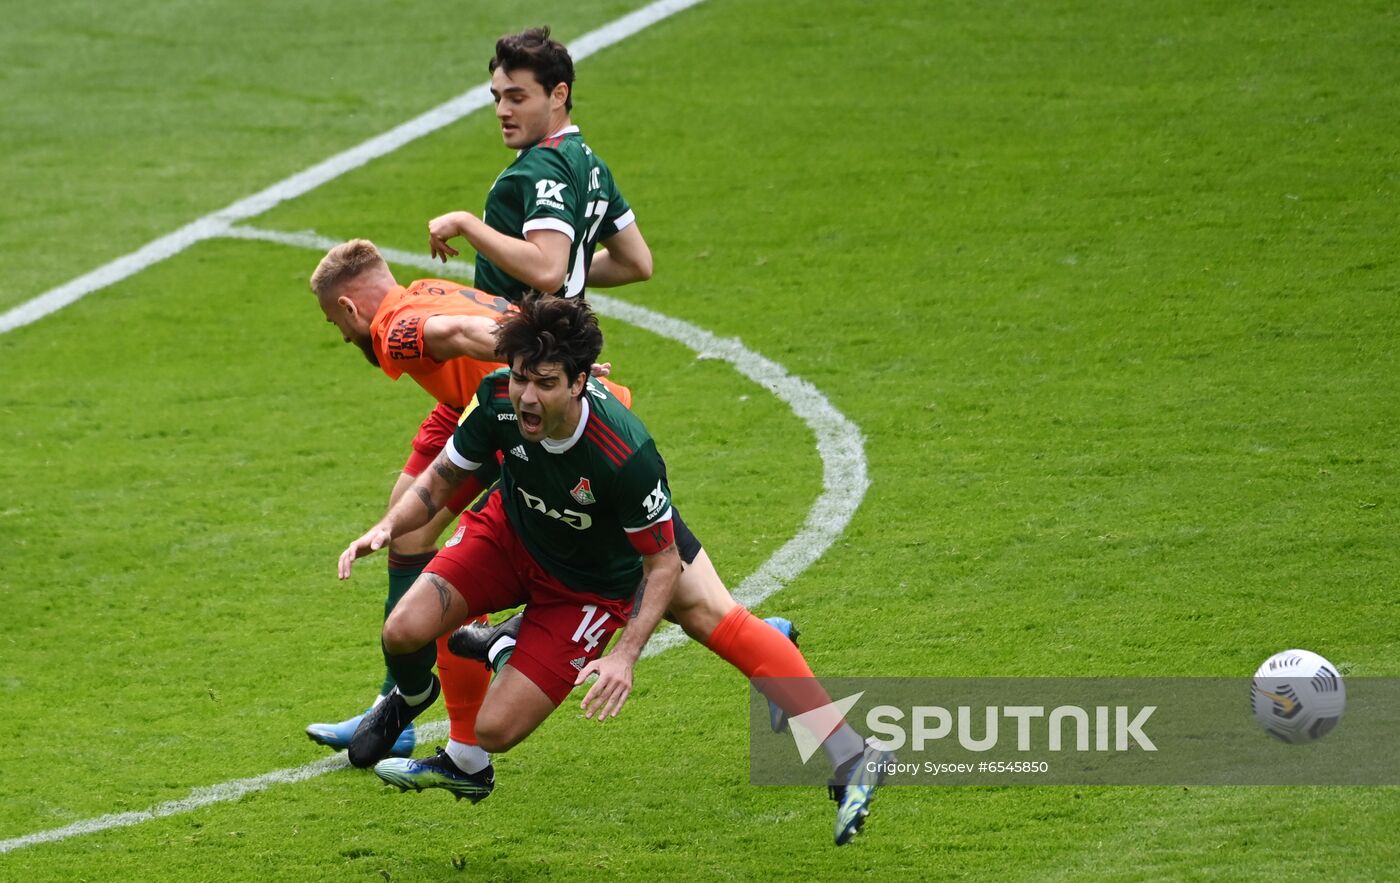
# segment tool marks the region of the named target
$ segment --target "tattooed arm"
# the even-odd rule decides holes
[[[418,475],[414,482],[376,525],[349,545],[340,557],[338,564],[338,577],[343,580],[349,577],[354,560],[376,551],[386,545],[392,538],[417,529],[427,524],[448,501],[454,492],[474,470],[466,469],[455,464],[448,458],[445,447],[438,455],[431,467]]]

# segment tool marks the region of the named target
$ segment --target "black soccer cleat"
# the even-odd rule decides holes
[[[495,643],[504,636],[514,641],[518,635],[523,619],[523,613],[517,613],[495,626],[474,622],[461,626],[449,636],[447,644],[449,651],[458,656],[483,662],[488,662],[489,652]]]
[[[431,690],[427,699],[415,706],[409,706],[396,686],[388,695],[365,714],[350,740],[347,753],[351,765],[360,768],[369,767],[388,756],[402,733],[415,718],[435,702],[441,692],[439,679],[434,674],[431,681]]]

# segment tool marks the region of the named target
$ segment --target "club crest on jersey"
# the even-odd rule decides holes
[[[581,477],[578,483],[570,492],[571,496],[582,505],[589,505],[595,503],[596,499],[591,490],[589,479]]]

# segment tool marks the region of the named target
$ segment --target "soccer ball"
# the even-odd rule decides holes
[[[1273,655],[1262,664],[1254,675],[1251,687],[1251,699],[1255,720],[1270,733],[1283,741],[1294,744],[1311,742],[1321,738],[1334,728],[1342,716],[1345,704],[1345,687],[1336,667],[1318,654],[1306,650],[1290,649]]]

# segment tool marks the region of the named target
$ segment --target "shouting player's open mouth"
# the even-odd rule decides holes
[[[518,415],[518,425],[526,434],[535,435],[541,431],[543,424],[542,415],[534,413],[521,409]]]

